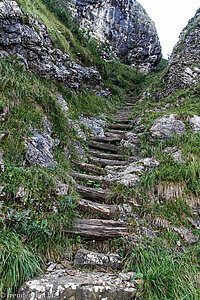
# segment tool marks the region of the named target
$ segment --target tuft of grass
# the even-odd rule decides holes
[[[138,298],[145,300],[176,300],[183,299],[190,300],[192,299],[197,300],[200,296],[200,291],[197,282],[197,277],[199,270],[197,265],[198,259],[197,253],[193,254],[193,256],[195,263],[190,258],[190,254],[183,254],[173,251],[169,244],[169,247],[163,245],[160,241],[155,241],[152,243],[137,247],[133,250],[128,262],[128,271],[132,271],[136,272],[142,281],[140,288],[140,292],[138,292]]]
[[[8,297],[12,293],[16,292],[17,288],[21,285],[26,281],[41,273],[41,266],[42,260],[37,256],[32,253],[22,242],[18,235],[12,232],[3,231],[5,232],[1,232],[0,241],[0,262],[1,260],[0,269],[0,293],[6,293]]]

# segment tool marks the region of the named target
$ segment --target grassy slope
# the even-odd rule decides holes
[[[136,190],[128,189],[122,191],[125,195],[142,199],[140,208],[135,208],[135,212],[138,213],[143,220],[140,225],[148,227],[148,222],[158,217],[169,221],[171,225],[179,227],[184,226],[190,228],[196,236],[200,237],[199,231],[194,228],[189,221],[188,217],[195,217],[194,211],[198,210],[200,195],[200,134],[193,131],[189,125],[188,118],[193,115],[200,115],[200,85],[194,89],[189,89],[179,90],[169,97],[158,102],[154,97],[155,89],[162,89],[162,79],[165,73],[165,69],[159,74],[150,74],[147,83],[149,94],[142,102],[138,104],[132,114],[132,118],[141,117],[141,122],[145,127],[145,131],[141,139],[140,150],[143,157],[154,157],[161,163],[155,170],[148,174],[144,174],[140,183]],[[133,270],[140,274],[144,284],[140,295],[141,299],[199,299],[200,295],[200,291],[196,279],[199,269],[200,260],[199,255],[200,243],[190,246],[181,239],[181,243],[185,250],[181,254],[178,245],[180,237],[177,233],[166,230],[157,230],[158,238],[151,244],[148,243],[144,246],[134,249],[129,259],[129,270]],[[170,139],[159,140],[153,140],[149,139],[149,131],[155,119],[171,113],[176,114],[178,119],[183,120],[186,125],[186,133]],[[175,162],[169,154],[162,152],[167,147],[174,147],[178,147],[182,152],[182,163]],[[155,108],[160,108],[169,103],[171,106],[164,111],[160,112],[155,112]]]

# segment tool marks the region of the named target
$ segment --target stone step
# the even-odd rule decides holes
[[[122,258],[119,254],[115,253],[109,253],[107,254],[90,251],[89,251],[85,249],[79,249],[76,254],[75,257],[74,262],[74,266],[83,267],[83,266],[90,267],[107,267],[119,270],[121,270],[123,266],[122,259]]]
[[[93,148],[98,149],[109,151],[115,153],[117,153],[119,149],[119,147],[118,146],[106,143],[103,143],[95,141],[89,141],[89,146]]]
[[[116,124],[111,124],[107,127],[110,129],[114,129],[125,130],[129,130],[133,128],[133,125],[118,123],[114,123]]]
[[[77,200],[77,204],[78,204],[76,208],[78,211],[87,212],[88,212],[94,215],[98,215],[100,218],[105,219],[111,219],[115,217],[116,219],[120,214],[120,209],[118,205],[113,205],[103,204],[84,199],[79,199]]]
[[[103,169],[95,165],[90,164],[76,161],[72,160],[71,159],[71,163],[72,163],[78,167],[81,171],[84,171],[90,173],[94,173],[98,175],[104,175],[105,173]]]
[[[116,154],[112,154],[106,153],[91,149],[87,149],[89,150],[87,152],[94,157],[105,159],[112,160],[122,160],[124,159],[123,155]]]
[[[120,142],[122,138],[120,137],[108,137],[104,136],[106,137],[92,137],[91,140],[94,141],[106,143],[113,143]]]
[[[113,160],[106,159],[94,157],[90,157],[90,160],[94,163],[98,164],[103,167],[110,165],[111,166],[124,166],[128,164],[128,162],[127,161]]]
[[[73,224],[73,228],[67,230],[66,232],[69,233],[81,236],[82,237],[91,240],[104,240],[112,238],[120,237],[129,235],[128,230],[128,223],[123,221],[106,220],[96,219],[76,219]]]
[[[76,189],[78,193],[86,199],[94,200],[96,203],[96,201],[100,201],[104,202],[108,200],[111,192],[109,190],[98,188],[93,188],[81,185],[76,185]]]

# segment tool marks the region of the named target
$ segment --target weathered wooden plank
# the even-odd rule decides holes
[[[129,235],[128,230],[128,224],[124,222],[108,220],[90,219],[76,219],[74,222],[73,227],[72,229],[68,229],[67,232],[70,233],[78,235],[87,239],[106,240],[104,239],[113,238]]]
[[[98,188],[93,188],[81,185],[77,185],[76,188],[78,193],[79,192],[84,198],[96,201],[105,201],[109,198],[110,192],[109,190]]]
[[[98,175],[102,175],[105,174],[104,170],[94,165],[85,163],[79,162],[72,160],[71,162],[77,166],[81,171],[85,171],[89,173],[94,173]]]
[[[93,148],[105,150],[112,152],[117,153],[119,149],[119,147],[111,144],[106,143],[102,143],[94,141],[89,141],[89,146]]]
[[[123,160],[123,156],[121,155],[116,154],[112,154],[101,152],[91,149],[90,148],[87,152],[94,157],[106,159],[113,160]]]
[[[79,180],[87,180],[98,181],[96,182],[100,181],[101,182],[106,181],[102,176],[98,176],[85,174],[76,172],[71,172],[70,175],[71,176],[74,178],[77,178]]]
[[[120,142],[122,138],[120,137],[92,137],[91,140],[94,141],[106,143],[113,143]]]
[[[110,124],[108,127],[111,129],[115,129],[124,130],[122,129],[126,130],[129,130],[133,128],[133,125],[126,124],[116,123],[114,124]]]
[[[102,218],[105,219],[110,219],[114,217],[117,217],[119,212],[119,207],[116,205],[112,205],[102,204],[94,202],[84,199],[78,199],[77,202],[78,204],[76,208],[79,211],[88,212],[92,214],[97,215]]]
[[[127,131],[117,130],[110,129],[110,130],[104,133],[106,134],[104,135],[109,136],[110,133],[113,134],[121,135],[123,137]]]
[[[111,166],[124,166],[128,164],[128,162],[127,161],[113,160],[105,159],[94,157],[90,157],[90,160],[93,162],[98,164],[103,167],[110,165]]]

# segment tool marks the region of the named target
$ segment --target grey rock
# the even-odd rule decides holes
[[[78,121],[74,120],[68,119],[68,121],[72,128],[75,130],[76,134],[77,137],[82,139],[87,140],[87,135],[81,128]]]
[[[183,162],[182,157],[182,151],[177,147],[168,147],[164,149],[163,152],[168,153],[169,153],[174,160],[175,161],[179,163],[182,163]]]
[[[24,198],[28,196],[28,191],[24,186],[20,186],[18,189],[18,191],[16,193],[15,197],[18,198]]]
[[[80,123],[87,127],[86,128],[90,129],[93,135],[97,137],[104,137],[104,128],[106,127],[107,123],[106,121],[102,119],[98,119],[93,117],[94,118],[82,117],[80,115],[79,119]]]
[[[113,0],[100,1],[94,0],[93,1],[87,0],[71,0],[74,18],[76,18],[82,28],[89,32],[89,34],[101,42],[106,43],[110,45],[110,52],[114,53],[114,57],[117,56],[121,62],[137,68],[141,71],[146,73],[154,69],[161,59],[161,47],[154,23],[152,21],[148,16],[146,12],[140,4],[135,0],[127,0],[123,1],[117,0],[113,1]],[[107,54],[108,57],[112,58],[112,56]]]
[[[146,158],[140,160],[136,162],[131,163],[127,166],[108,166],[105,168],[107,172],[106,179],[107,179],[112,182],[116,182],[130,188],[135,186],[140,182],[140,178],[143,173],[146,172],[150,172],[159,165],[159,162],[152,158]]]
[[[165,138],[165,137],[169,138],[174,136],[175,135],[179,135],[185,132],[186,131],[185,124],[181,121],[176,119],[174,114],[172,114],[168,116],[163,116],[163,117],[156,120],[155,121],[153,125],[150,129],[150,133],[152,137],[157,138]]]
[[[0,3],[0,57],[4,56],[14,54],[21,60],[25,67],[32,70],[43,77],[53,78],[63,83],[70,88],[77,89],[86,84],[89,87],[95,87],[101,84],[101,79],[99,73],[92,68],[83,67],[73,61],[70,61],[68,54],[62,52],[61,50],[53,48],[51,41],[48,36],[47,30],[44,25],[39,23],[36,19],[29,18],[29,21],[26,15],[26,25],[23,21],[23,14],[18,5],[15,1],[5,1]]]
[[[41,132],[36,128],[31,128],[31,133],[32,131],[33,136],[28,138],[26,142],[27,154],[26,156],[29,163],[33,165],[38,165],[41,167],[54,167],[58,164],[57,163],[54,159],[52,149],[54,146],[54,141],[50,134],[52,134],[50,124],[46,119],[44,122],[45,128],[43,132]]]
[[[187,228],[182,226],[183,227],[176,227],[172,225],[166,220],[160,218],[156,218],[153,222],[152,221],[153,225],[159,228],[167,229],[171,231],[177,232],[180,236],[182,238],[190,245],[198,242],[199,240],[199,238],[193,234],[191,230]]]
[[[88,300],[97,300],[101,299],[114,300],[120,300],[135,299],[137,290],[135,284],[133,280],[133,273],[120,273],[116,275],[110,273],[106,273],[99,272],[91,273],[76,271],[71,272],[60,270],[62,272],[54,272],[43,276],[38,278],[33,279],[25,283],[20,289],[18,293],[17,299],[30,300],[44,300],[49,298],[52,299]]]
[[[5,186],[1,185],[0,186],[0,197],[4,197],[6,194],[4,190]]]
[[[196,229],[200,230],[200,218],[194,218],[188,217],[187,219]]]
[[[110,267],[116,269],[122,269],[122,258],[117,254],[113,253],[109,254],[105,254],[89,251],[85,249],[79,249],[75,257],[74,264],[76,266],[99,266]]]
[[[195,132],[200,132],[200,116],[194,115],[193,117],[189,119],[189,122],[191,126]]]
[[[58,96],[58,101],[60,105],[62,110],[67,114],[68,114],[69,110],[69,108],[66,102],[61,94]]]
[[[55,192],[57,196],[64,196],[68,195],[69,187],[67,184],[60,182],[57,181],[55,184],[56,184],[56,188]]]
[[[123,138],[120,143],[120,145],[121,149],[125,150],[126,149],[130,149],[131,153],[135,158],[139,159],[139,151],[138,146],[140,139],[138,134],[130,132],[127,132],[123,137]]]
[[[47,269],[47,272],[51,272],[55,270],[56,269],[56,265],[58,264],[55,263],[50,263]]]
[[[86,154],[82,144],[78,141],[74,141],[74,146],[76,153],[78,159],[81,160],[85,160],[86,158]]]
[[[3,152],[0,148],[0,169],[3,173],[5,171],[5,167],[3,159]]]
[[[189,19],[188,25],[184,28],[179,37],[179,41],[175,46],[169,61],[168,70],[165,79],[166,83],[165,96],[170,94],[176,90],[181,88],[188,87],[193,87],[197,85],[200,80],[199,64],[200,56],[200,43],[199,39],[200,31],[200,9],[198,9],[194,17],[190,21]]]
[[[4,205],[4,201],[0,201],[0,209],[1,211]],[[1,185],[0,188],[1,190]],[[1,197],[1,193],[0,195]]]

